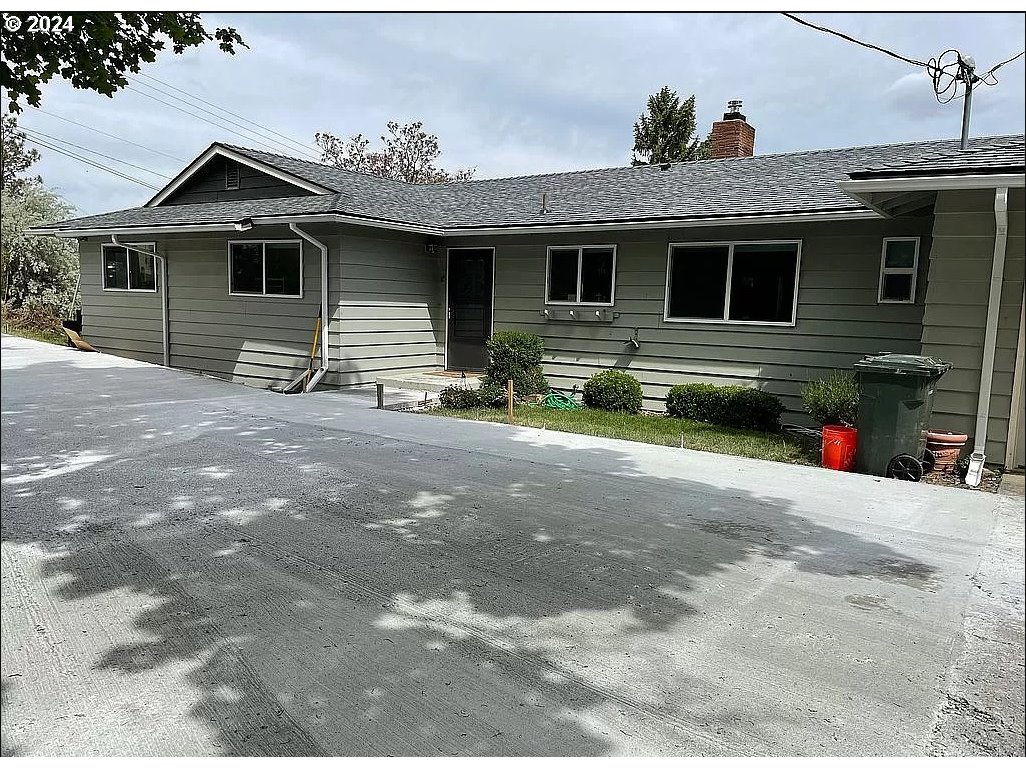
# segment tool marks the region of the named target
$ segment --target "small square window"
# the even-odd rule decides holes
[[[604,306],[611,306],[614,301],[615,277],[615,246],[575,246],[571,247],[549,247],[548,255],[546,302],[552,304],[582,304]]]
[[[155,256],[112,244],[103,244],[101,248],[103,267],[103,290],[124,291],[141,291],[152,292],[156,290]],[[156,250],[153,243],[133,245],[146,251]]]
[[[878,299],[879,303],[914,303],[918,265],[919,238],[885,238],[883,242]]]
[[[274,296],[297,298],[302,296],[302,245],[296,241],[244,241],[229,243],[229,294],[241,295]]]

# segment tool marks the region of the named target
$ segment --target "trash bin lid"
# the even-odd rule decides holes
[[[951,363],[937,358],[907,354],[898,354],[889,353],[872,356],[867,356],[853,365],[856,371],[887,372],[896,374],[913,375],[928,377],[939,376],[952,367]]]

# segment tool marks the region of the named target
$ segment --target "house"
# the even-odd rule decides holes
[[[142,207],[65,221],[35,231],[79,240],[84,336],[103,351],[261,386],[282,384],[308,366],[317,313],[329,320],[317,372],[323,386],[369,385],[382,377],[441,369],[478,370],[486,364],[485,340],[494,329],[521,328],[545,337],[545,370],[555,387],[568,387],[607,367],[628,369],[643,382],[647,407],[659,409],[670,385],[694,380],[754,385],[780,396],[798,421],[802,384],[881,351],[934,355],[955,363],[939,384],[933,425],[975,435],[991,462],[1023,464],[1024,136],[976,138],[962,151],[957,141],[935,141],[753,156],[755,129],[735,110],[712,125],[714,160],[414,186],[243,147],[214,143]]]

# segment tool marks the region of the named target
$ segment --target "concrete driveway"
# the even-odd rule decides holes
[[[286,397],[132,362],[4,337],[2,355],[2,751],[6,754],[903,754],[1022,751],[1022,502],[1002,497],[658,447],[367,409],[367,400],[338,392]]]

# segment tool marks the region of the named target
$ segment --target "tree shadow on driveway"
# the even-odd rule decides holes
[[[782,727],[756,696],[749,709],[735,697],[719,701],[714,665],[691,650],[737,630],[711,625],[795,570],[821,578],[860,577],[921,591],[934,588],[936,569],[886,546],[792,513],[790,501],[708,483],[645,476],[628,453],[606,448],[538,447],[538,462],[522,462],[470,448],[441,448],[340,429],[291,423],[284,398],[262,413],[201,401],[205,390],[223,386],[203,382],[185,420],[181,408],[145,404],[108,413],[104,405],[84,405],[73,414],[46,408],[44,398],[20,403],[4,415],[3,542],[15,555],[38,551],[42,579],[72,629],[81,606],[131,606],[129,623],[78,675],[115,674],[128,681],[148,671],[185,666],[177,695],[209,740],[179,746],[182,753],[215,752],[225,755],[593,755],[622,752],[731,754],[772,750]],[[33,752],[33,744],[18,745],[17,703],[5,718],[5,751]],[[118,387],[146,386],[151,369],[120,371]],[[607,472],[586,470],[598,460]]]

